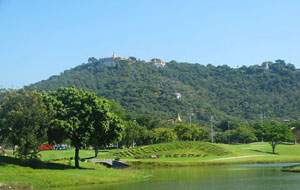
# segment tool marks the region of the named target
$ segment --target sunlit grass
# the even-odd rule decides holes
[[[74,162],[68,162],[70,163],[62,162],[55,162],[53,163],[66,165],[71,166],[69,169],[32,169],[31,167],[27,167],[21,166],[17,164],[8,164],[1,161],[0,168],[0,186],[4,187],[9,189],[9,187],[16,188],[31,188],[40,189],[48,187],[79,185],[95,184],[99,184],[119,182],[126,182],[139,180],[143,179],[149,175],[141,171],[130,169],[122,170],[110,169],[100,164],[88,163],[80,162],[81,169],[72,169],[71,167],[74,166]]]
[[[161,155],[160,158],[152,159],[153,158],[143,159],[135,159],[135,156],[120,156],[120,152],[125,150],[112,150],[99,152],[99,159],[115,158],[118,157],[123,161],[128,162],[134,166],[142,166],[140,167],[155,166],[159,167],[164,166],[180,166],[203,165],[238,164],[276,163],[291,162],[300,162],[300,145],[286,144],[277,145],[276,154],[272,154],[271,146],[267,142],[262,143],[260,142],[256,143],[236,145],[214,144],[217,148],[212,148],[207,152],[202,149],[197,148],[200,142],[174,142],[154,145],[160,147],[163,145],[171,144],[175,147],[177,143],[189,145],[182,148],[176,148],[172,149],[151,151],[147,153],[141,153],[137,156],[142,156]],[[129,169],[123,170],[119,170],[109,169],[99,164],[80,162],[81,169],[73,169],[74,161],[70,161],[69,158],[74,156],[74,149],[69,150],[53,150],[40,152],[42,161],[41,169],[33,169],[30,167],[25,167],[20,164],[17,159],[10,158],[11,162],[0,161],[0,186],[4,184],[14,187],[30,187],[41,188],[57,186],[95,184],[118,182],[126,182],[136,180],[141,180],[150,175],[140,170]],[[80,158],[89,158],[94,156],[94,150],[80,150]],[[181,154],[200,154],[206,156],[194,157],[182,157]],[[166,155],[174,155],[175,153],[179,156],[175,158],[166,158]],[[300,167],[295,167],[290,170],[296,171],[300,171]],[[152,144],[147,149],[153,150]],[[256,157],[244,157],[246,156],[258,156]],[[231,158],[226,160],[221,160],[225,158]],[[224,150],[225,154],[220,154]],[[58,167],[59,165],[66,167]],[[207,147],[211,147],[209,144]],[[237,157],[244,156],[240,158]]]
[[[218,155],[212,152],[208,153],[202,150],[196,149],[200,142],[174,142],[177,143],[189,143],[194,146],[191,148],[177,149],[160,151],[148,153],[137,154],[133,156],[124,156],[117,154],[117,151],[104,154],[99,156],[99,158],[110,158],[119,157],[123,160],[136,164],[168,165],[217,165],[222,164],[257,163],[271,163],[294,162],[300,162],[300,145],[288,144],[281,144],[276,147],[276,154],[272,154],[272,150],[270,145],[266,142],[260,142],[248,144],[235,145],[219,144],[213,144],[216,146],[226,150],[229,153],[221,155]],[[199,157],[182,157],[181,154],[201,154],[206,155]],[[167,158],[166,155],[173,155],[178,153],[178,157],[174,158]],[[159,155],[161,156],[158,158],[143,158],[150,155],[154,156]],[[142,157],[136,160],[137,156]],[[228,159],[222,159],[224,158],[230,158]]]

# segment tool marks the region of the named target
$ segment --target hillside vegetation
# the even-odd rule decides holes
[[[74,86],[91,92],[95,92],[97,96],[113,100],[121,104],[128,113],[137,113],[152,114],[157,118],[165,120],[172,118],[174,120],[179,112],[183,120],[188,121],[190,117],[186,114],[191,111],[194,113],[193,122],[198,121],[208,122],[212,114],[215,120],[220,121],[225,119],[252,120],[258,120],[263,112],[266,119],[274,119],[278,120],[289,119],[297,119],[300,114],[300,71],[295,69],[294,65],[290,64],[286,64],[283,60],[278,60],[273,63],[269,62],[269,70],[265,70],[265,63],[248,67],[232,68],[226,65],[216,67],[212,65],[205,66],[200,64],[178,63],[174,61],[167,63],[165,67],[158,68],[151,63],[140,61],[122,61],[113,65],[104,65],[97,61],[91,63],[83,64],[72,69],[65,71],[58,76],[53,76],[48,79],[29,86],[28,88],[40,91],[45,90],[56,90],[61,86]],[[174,93],[182,93],[182,98],[176,99]]]

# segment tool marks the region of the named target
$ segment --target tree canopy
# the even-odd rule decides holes
[[[125,60],[113,65],[107,65],[103,64],[96,59],[89,59],[90,63],[84,64],[65,71],[58,76],[53,76],[48,79],[27,87],[31,89],[51,91],[57,89],[61,86],[68,87],[74,86],[94,93],[99,97],[103,97],[117,102],[125,108],[126,112],[142,114],[152,114],[156,119],[159,118],[164,120],[176,118],[178,111],[184,121],[188,121],[190,117],[186,114],[192,110],[195,115],[191,118],[195,122],[209,122],[210,116],[214,115],[216,121],[220,122],[227,119],[236,120],[256,120],[260,119],[260,114],[264,114],[266,119],[270,120],[297,119],[300,111],[300,104],[299,100],[300,88],[300,71],[295,69],[294,65],[285,63],[282,59],[274,62],[268,62],[269,68],[265,69],[265,64],[246,67],[234,68],[225,65],[219,66],[182,63],[178,63],[174,61],[167,63],[165,67],[157,68],[152,62],[128,61]],[[177,99],[174,94],[178,92],[182,94],[181,98]]]
[[[102,100],[97,98],[94,93],[86,92],[80,89],[73,88],[75,87],[67,88],[62,87],[55,91],[51,91],[45,98],[48,104],[48,109],[53,108],[55,114],[54,115],[52,124],[49,133],[50,140],[62,140],[68,137],[71,141],[71,145],[75,147],[75,167],[79,168],[79,152],[80,148],[84,148],[92,142],[93,145],[104,145],[118,137],[122,130],[122,125],[119,124],[120,122],[114,114],[110,112],[108,104],[106,100]]]
[[[10,144],[14,148],[15,145],[18,145],[17,152],[17,157],[24,159],[33,158],[37,158],[38,146],[47,141],[47,131],[50,125],[50,116],[43,101],[42,95],[34,91],[18,90],[8,90],[3,94],[3,98],[0,104],[0,137],[1,143]]]
[[[262,134],[264,141],[268,141],[272,148],[272,153],[275,154],[275,149],[277,145],[283,142],[287,141],[291,141],[293,140],[293,136],[291,132],[291,129],[286,125],[281,124],[279,123],[272,122],[268,123],[265,123],[262,128]]]

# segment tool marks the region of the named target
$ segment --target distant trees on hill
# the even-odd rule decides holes
[[[259,120],[262,113],[265,115],[265,120],[270,120],[297,119],[300,112],[300,71],[295,69],[294,65],[290,64],[286,64],[283,60],[277,60],[274,62],[268,62],[269,69],[265,69],[265,64],[246,67],[234,68],[225,65],[216,67],[212,65],[205,66],[198,64],[178,63],[175,61],[169,62],[165,68],[157,68],[151,63],[141,62],[121,61],[115,65],[110,66],[102,64],[96,59],[89,58],[92,64],[85,64],[78,66],[73,69],[64,71],[61,75],[51,77],[47,80],[32,85],[26,88],[39,90],[55,90],[62,86],[69,87],[74,86],[91,92],[95,92],[98,97],[103,97],[117,102],[122,105],[127,112],[141,114],[152,114],[155,118],[164,120],[175,119],[179,112],[183,120],[189,120],[188,112],[193,111],[194,115],[192,121],[202,124],[210,121],[212,114],[217,122],[228,119],[244,121]],[[174,94],[178,92],[183,96],[177,100]]]

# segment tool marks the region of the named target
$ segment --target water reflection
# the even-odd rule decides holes
[[[123,184],[103,185],[78,187],[69,189],[82,190],[169,190],[225,190],[292,190],[299,189],[300,185],[300,174],[296,173],[281,172],[279,166],[284,166],[276,164],[277,165],[242,165],[236,166],[202,167],[163,168],[152,170],[154,176],[151,180],[135,183]],[[62,188],[65,190],[68,188]]]

